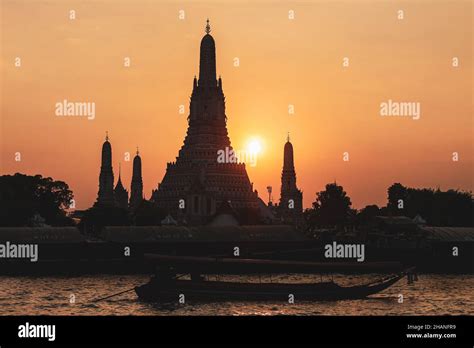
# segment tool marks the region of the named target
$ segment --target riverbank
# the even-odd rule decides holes
[[[474,274],[474,243],[468,239],[461,240],[424,238],[412,239],[393,238],[389,240],[370,236],[364,239],[348,236],[340,236],[320,238],[310,238],[289,226],[249,226],[222,228],[191,228],[179,226],[167,227],[105,227],[100,239],[82,235],[75,227],[57,228],[0,228],[0,243],[21,244],[37,246],[37,254],[32,263],[32,258],[0,258],[0,275],[40,275],[121,274],[151,273],[151,269],[142,256],[146,253],[155,253],[173,255],[279,259],[284,260],[301,260],[322,262],[335,260],[326,258],[325,246],[336,241],[343,244],[356,243],[364,245],[364,262],[399,262],[406,266],[416,266],[419,272],[466,274]],[[341,262],[353,261],[342,258]]]

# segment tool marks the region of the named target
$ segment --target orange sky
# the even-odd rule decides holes
[[[304,191],[304,206],[308,207],[326,183],[336,181],[344,186],[357,209],[371,203],[386,204],[386,188],[396,181],[412,187],[456,188],[472,191],[473,133],[472,1],[315,1],[311,2],[267,1],[211,1],[180,3],[172,1],[119,0],[75,1],[22,1],[2,0],[1,102],[1,173],[37,173],[66,181],[74,192],[78,209],[92,206],[97,194],[101,147],[107,129],[112,143],[115,176],[121,161],[123,184],[129,189],[132,163],[124,160],[124,152],[133,153],[138,144],[142,156],[144,191],[147,198],[163,177],[167,161],[174,161],[185,135],[193,76],[198,73],[199,49],[206,18],[210,18],[217,49],[217,73],[222,75],[229,134],[234,148],[243,149],[251,136],[259,137],[264,144],[256,167],[248,167],[249,176],[263,199],[267,199],[266,186],[273,185],[275,199],[279,196],[284,141],[289,130],[294,147],[298,186]],[[379,104],[388,100],[421,102],[421,118],[415,121],[409,118],[379,116]],[[96,118],[55,116],[55,103],[63,100],[96,102]],[[131,57],[131,68],[123,67],[124,57]],[[459,57],[459,68],[452,67],[452,57]],[[288,115],[288,104],[295,105],[295,115]],[[76,20],[69,20],[69,10],[76,10]],[[288,10],[295,10],[295,20],[288,20]],[[343,57],[349,57],[349,67],[342,67]],[[459,162],[453,162],[451,154],[459,152]],[[14,66],[16,56],[21,58],[21,68]],[[187,108],[184,115],[178,113],[181,103]],[[404,20],[397,19],[397,12],[404,10]],[[349,153],[349,162],[342,161],[345,150]],[[15,161],[15,152],[21,152],[21,162]],[[234,57],[239,57],[240,67],[234,67]],[[179,19],[180,10],[185,10],[185,20]]]

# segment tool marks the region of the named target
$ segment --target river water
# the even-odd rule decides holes
[[[149,277],[145,275],[101,275],[73,277],[0,277],[0,315],[474,315],[474,275],[457,275],[421,274],[417,282],[410,284],[404,279],[382,292],[364,300],[323,302],[296,302],[292,304],[281,302],[235,302],[171,304],[149,304],[139,302],[134,291],[96,303],[91,303],[92,299],[100,298],[147,282]],[[333,275],[334,281],[341,285],[354,285],[373,280],[381,276],[374,274],[369,275]],[[271,281],[290,282],[310,282],[320,278],[292,275],[288,276],[273,277]],[[259,281],[258,277],[243,276],[233,278],[248,281]],[[401,294],[404,301],[400,304]],[[331,277],[323,277],[324,281]]]

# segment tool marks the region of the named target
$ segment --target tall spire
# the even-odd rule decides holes
[[[108,135],[108,131],[106,131],[106,135],[105,140],[108,141],[109,139]]]
[[[216,76],[216,66],[215,43],[213,37],[209,34],[211,29],[210,30],[209,19],[206,26],[206,36],[205,34],[201,41],[200,52],[200,61],[199,84],[201,86],[206,86],[213,87],[217,85]]]
[[[130,196],[130,206],[133,210],[138,208],[143,199],[143,192],[142,171],[142,167],[141,158],[139,155],[138,146],[136,155],[133,161],[133,167]]]
[[[296,187],[296,174],[294,164],[294,159],[293,146],[290,141],[289,132],[287,136],[287,141],[284,146],[284,153],[283,168],[281,178],[281,191],[279,208],[282,219],[286,223],[292,222],[293,223],[297,223],[301,217],[300,215],[302,211],[302,192]]]
[[[285,143],[284,150],[284,162],[283,171],[288,172],[294,172],[294,161],[293,146],[291,142],[290,141],[289,134],[288,132],[287,138],[287,142]]]
[[[114,191],[113,193],[114,178],[112,166],[112,150],[110,142],[108,140],[108,132],[106,132],[106,137],[102,147],[101,160],[101,168],[99,178],[99,190],[97,200],[97,204],[104,206],[109,206],[114,205]]]

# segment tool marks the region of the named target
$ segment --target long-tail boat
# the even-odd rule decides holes
[[[186,257],[151,254],[144,255],[155,267],[156,273],[147,284],[136,287],[135,291],[140,299],[144,301],[176,302],[183,297],[188,301],[201,301],[260,300],[287,301],[291,296],[295,300],[336,300],[361,299],[384,290],[406,276],[413,280],[414,267],[402,270],[384,278],[360,285],[350,286],[340,286],[332,280],[312,283],[244,282],[213,280],[206,279],[205,275],[242,274],[257,274],[261,275],[284,274],[318,274],[336,272],[342,269],[352,268],[354,272],[361,268],[368,268],[381,272],[392,271],[402,266],[398,263],[373,263],[369,264],[339,263],[323,263],[253,259],[211,258],[207,257]],[[182,278],[189,275],[188,279]]]

